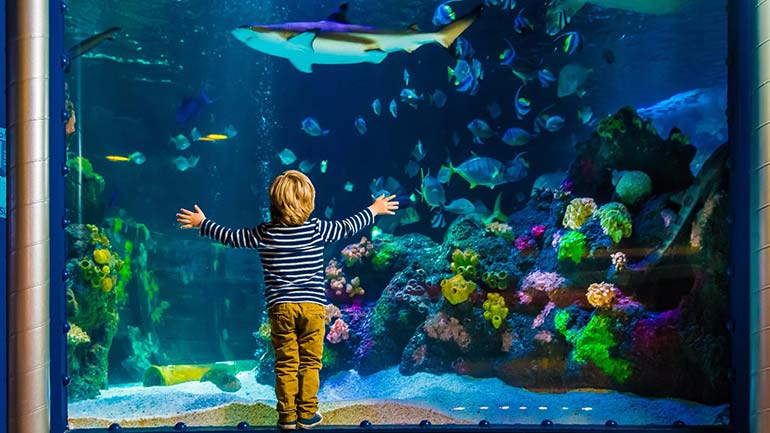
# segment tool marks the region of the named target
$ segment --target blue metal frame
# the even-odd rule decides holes
[[[446,433],[475,431],[496,432],[529,432],[536,430],[540,433],[578,432],[582,433],[605,432],[641,433],[696,432],[702,433],[731,432],[749,433],[749,427],[749,267],[749,210],[750,136],[750,71],[752,66],[751,35],[752,9],[748,1],[728,0],[728,122],[731,158],[730,195],[731,199],[730,230],[730,293],[731,323],[726,325],[732,330],[732,356],[731,427],[645,426],[592,426],[560,425],[526,426],[519,425],[461,426],[388,426],[323,428],[324,431],[365,432],[423,432],[428,430]],[[64,110],[64,74],[61,60],[63,55],[63,0],[51,0],[51,39],[50,105],[51,109],[51,186],[51,297],[51,433],[65,432],[67,417],[67,398],[63,379],[66,375],[66,339],[63,331],[66,320],[65,292],[63,278],[65,252],[64,223],[64,193],[63,170],[66,156],[64,130],[62,114]],[[130,430],[137,433],[182,431],[216,433],[239,431],[274,432],[275,428],[262,426],[238,430],[237,426],[213,428],[168,427]],[[5,394],[0,394],[0,419],[4,419]],[[76,429],[73,433],[103,432],[107,429]],[[0,323],[0,329],[5,330],[5,320]],[[0,366],[4,366],[5,356],[0,359]],[[4,294],[4,284],[0,288],[0,294]],[[4,433],[4,425],[0,425],[0,433]]]
[[[6,433],[7,427],[7,406],[6,398],[7,380],[7,355],[6,350],[7,344],[6,337],[7,333],[6,298],[7,275],[6,270],[7,261],[6,256],[7,221],[4,215],[0,220],[0,261],[0,297],[2,308],[0,308],[0,388],[3,392],[0,395],[0,421],[0,433]],[[3,88],[0,88],[0,128],[6,128],[7,124],[6,113],[6,38],[5,31],[0,31],[0,84]],[[5,4],[5,0],[0,0],[0,21],[4,26],[6,22]],[[0,200],[5,200],[7,204],[7,197],[2,197]]]
[[[67,396],[64,379],[67,373],[65,328],[66,316],[64,265],[65,265],[65,247],[64,170],[66,159],[65,126],[64,62],[64,13],[67,3],[62,0],[51,0],[49,4],[50,24],[50,120],[50,171],[49,175],[50,183],[50,305],[50,374],[51,378],[50,399],[51,433],[63,432],[66,428],[67,420]]]

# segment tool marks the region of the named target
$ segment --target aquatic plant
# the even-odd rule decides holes
[[[435,316],[425,321],[423,328],[428,337],[436,339],[446,342],[452,341],[458,345],[461,349],[467,349],[470,345],[471,341],[471,337],[460,322],[454,317],[448,316],[442,312],[438,312]]]
[[[464,252],[458,249],[455,249],[452,255],[452,259],[451,270],[457,274],[469,279],[473,279],[477,277],[477,266],[479,263],[479,255],[471,249],[466,249]]]
[[[69,331],[67,333],[67,342],[68,346],[76,346],[82,344],[89,343],[91,340],[87,333],[81,328],[77,324],[72,324]]]
[[[485,319],[491,322],[495,329],[499,329],[499,328],[507,316],[509,311],[502,296],[496,293],[489,293],[486,300],[483,305],[484,312],[483,315]]]
[[[363,296],[365,292],[363,288],[360,285],[360,278],[357,276],[351,280],[351,282],[346,285],[346,292],[349,297],[359,296]]]
[[[152,322],[157,323],[161,320],[163,313],[170,307],[170,303],[164,299],[151,311],[150,315]]]
[[[508,288],[508,273],[503,270],[498,271],[490,271],[482,273],[482,281],[485,285],[491,289],[504,290]]]
[[[457,274],[451,278],[442,280],[440,284],[443,293],[448,302],[454,305],[467,301],[471,293],[472,293],[476,290],[477,286],[473,281],[467,281],[461,274]]]
[[[359,242],[348,245],[342,250],[342,255],[344,259],[346,266],[351,266],[363,259],[363,258],[371,256],[374,252],[374,248],[371,242],[364,236]]]
[[[491,233],[495,235],[503,238],[509,241],[514,239],[511,226],[507,224],[499,222],[491,222],[486,224],[486,230]]]
[[[566,209],[562,221],[562,225],[566,228],[577,230],[593,215],[597,208],[595,201],[591,198],[576,198],[571,200]]]
[[[623,358],[610,358],[610,349],[618,345],[611,331],[612,321],[610,317],[600,314],[594,314],[586,326],[580,330],[567,329],[566,325],[569,319],[569,314],[563,309],[555,318],[555,324],[560,333],[566,337],[567,341],[573,344],[572,358],[579,363],[592,362],[608,375],[620,383],[624,383],[632,374],[632,364]]]
[[[615,192],[622,203],[632,206],[635,205],[652,193],[652,182],[649,176],[645,173],[641,171],[629,171],[622,175],[615,186]]]
[[[581,263],[582,259],[586,252],[586,236],[579,232],[572,230],[563,235],[559,243],[558,256],[558,260],[570,259],[577,264]]]
[[[622,203],[612,202],[602,206],[596,211],[594,216],[600,220],[600,224],[604,232],[617,244],[623,238],[631,237],[632,232],[632,221],[631,216],[626,207]]]
[[[589,303],[596,308],[610,308],[619,298],[619,290],[611,284],[603,283],[592,283],[587,290],[587,298]]]
[[[332,325],[326,335],[326,340],[333,344],[339,343],[341,341],[349,339],[349,328],[347,324],[339,317]]]

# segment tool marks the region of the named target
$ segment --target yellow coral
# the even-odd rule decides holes
[[[105,249],[95,249],[93,253],[94,261],[98,264],[102,265],[109,264],[111,256],[109,250]]]
[[[100,281],[100,286],[103,292],[108,292],[112,289],[113,285],[114,282],[113,282],[112,278],[107,277],[103,277]]]
[[[67,344],[74,347],[81,344],[90,342],[90,338],[84,330],[78,326],[74,324],[72,324],[67,334]]]
[[[346,290],[347,294],[351,297],[359,295],[364,295],[365,291],[360,285],[360,281],[359,277],[354,277],[349,284],[346,285]]]
[[[484,313],[484,318],[491,321],[495,329],[498,329],[507,316],[509,311],[505,304],[504,298],[500,295],[496,293],[490,293],[483,305]]]
[[[468,278],[475,278],[477,275],[477,271],[476,267],[479,263],[479,257],[477,253],[470,249],[466,249],[464,252],[458,249],[455,249],[452,255],[452,259],[451,270],[456,273]]]
[[[587,298],[590,304],[596,308],[606,308],[611,306],[616,300],[617,294],[617,290],[613,285],[602,282],[603,283],[594,283],[590,285],[587,291]]]
[[[576,198],[571,200],[567,207],[563,218],[562,225],[567,228],[578,230],[592,215],[597,208],[595,201],[591,198]]]
[[[110,271],[110,267],[108,265],[104,265],[101,269],[101,272],[105,275],[109,275],[111,270]]]
[[[269,340],[271,337],[271,326],[269,322],[264,322],[260,327],[258,331],[258,333],[261,338],[265,340]]]
[[[440,284],[441,286],[442,292],[447,300],[454,305],[467,301],[471,293],[475,291],[477,287],[475,283],[465,280],[461,274],[456,274],[453,278],[442,280]]]

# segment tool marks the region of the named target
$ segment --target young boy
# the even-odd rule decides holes
[[[372,223],[377,215],[393,215],[398,206],[393,196],[380,195],[370,206],[348,218],[336,221],[308,219],[314,209],[315,189],[309,178],[297,170],[288,170],[274,179],[269,189],[271,221],[252,228],[234,230],[219,225],[207,218],[196,203],[194,212],[183,208],[176,215],[182,229],[200,228],[200,234],[214,239],[229,247],[258,249],[264,272],[265,294],[271,331],[271,339],[275,354],[275,365],[278,426],[281,430],[308,429],[321,423],[322,417],[318,410],[319,372],[322,366],[323,343],[325,328],[325,281],[323,267],[323,244],[351,236]]]

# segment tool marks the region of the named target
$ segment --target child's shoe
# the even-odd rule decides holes
[[[284,430],[295,430],[297,427],[297,423],[296,421],[282,422],[279,421],[277,425],[278,428],[283,431]]]
[[[310,429],[322,423],[323,417],[318,411],[313,417],[309,418],[299,418],[297,422],[297,426],[301,429]]]

